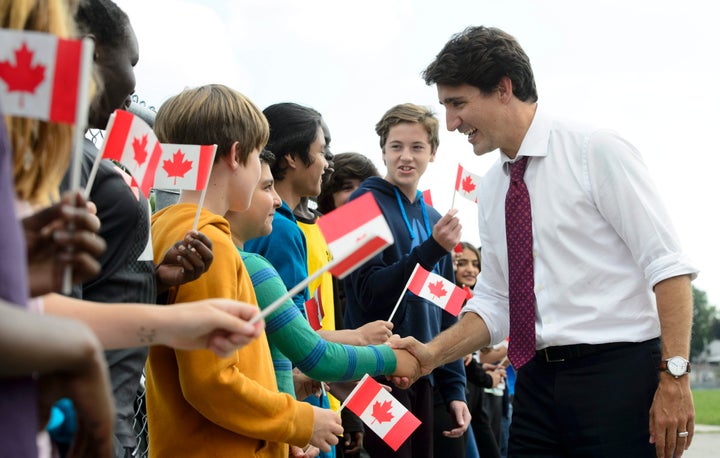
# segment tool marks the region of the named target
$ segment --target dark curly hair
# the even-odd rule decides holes
[[[80,0],[75,16],[75,21],[79,31],[82,35],[93,34],[99,43],[108,46],[118,46],[126,36],[126,31],[129,24],[128,15],[110,0]]]
[[[479,88],[482,93],[489,94],[497,87],[502,77],[508,77],[512,82],[513,94],[523,102],[537,103],[538,97],[533,72],[528,57],[514,37],[499,29],[480,26],[466,28],[463,32],[456,34],[448,41],[432,63],[424,71],[422,75],[427,85],[438,84],[450,86],[458,86],[466,84]]]

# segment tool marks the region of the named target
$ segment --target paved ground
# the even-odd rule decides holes
[[[691,447],[683,454],[683,458],[715,458],[720,457],[720,426],[712,426],[696,425],[695,434]]]

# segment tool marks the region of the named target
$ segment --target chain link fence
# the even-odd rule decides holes
[[[143,372],[134,405],[133,429],[136,435],[137,440],[137,444],[132,453],[132,457],[147,458],[149,454],[148,429],[148,424],[146,411],[145,392],[145,374],[143,369]],[[139,99],[138,94],[133,94],[131,104],[128,108],[128,110],[152,126],[154,122],[154,118],[156,110],[154,106],[148,106],[145,101]],[[98,146],[100,147],[105,137],[105,131],[100,129],[90,129],[86,134],[87,138],[94,142]]]

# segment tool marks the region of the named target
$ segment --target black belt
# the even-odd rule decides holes
[[[536,357],[545,362],[561,362],[581,358],[632,345],[639,344],[634,342],[613,342],[615,343],[593,344],[577,344],[561,346],[547,347],[536,352]]]

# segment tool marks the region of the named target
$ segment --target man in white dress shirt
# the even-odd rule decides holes
[[[472,297],[458,323],[425,345],[406,337],[393,345],[407,348],[421,360],[423,375],[439,365],[503,340],[510,332],[508,253],[506,242],[505,197],[510,181],[510,168],[517,159],[528,157],[524,180],[529,193],[532,221],[531,278],[534,282],[535,347],[529,346],[529,361],[518,370],[508,456],[549,457],[595,456],[600,457],[679,457],[693,438],[694,412],[689,379],[689,347],[692,313],[691,281],[698,272],[684,256],[666,212],[637,149],[614,133],[552,118],[539,107],[533,74],[527,55],[512,36],[496,28],[470,27],[450,40],[423,73],[427,85],[436,84],[440,103],[445,106],[447,128],[466,135],[477,156],[499,149],[501,158],[487,173],[478,189],[479,232],[483,250],[482,269]],[[420,374],[394,380],[405,387]]]

